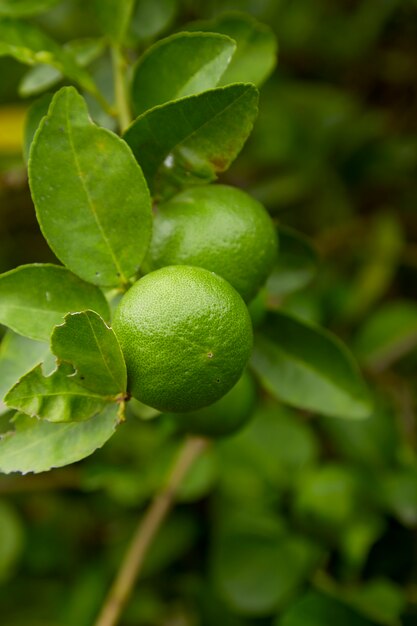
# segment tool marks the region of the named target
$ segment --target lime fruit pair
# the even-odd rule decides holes
[[[278,248],[275,229],[268,214],[260,204],[241,190],[221,185],[212,185],[188,189],[159,207],[154,222],[154,232],[146,263],[147,274],[136,283],[122,299],[116,312],[113,326],[125,356],[131,394],[140,401],[161,411],[181,413],[207,407],[222,398],[238,381],[248,361],[252,345],[252,327],[248,310],[242,298],[250,301],[268,277]],[[202,420],[210,419],[207,414]]]

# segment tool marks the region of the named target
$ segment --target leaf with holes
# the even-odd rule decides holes
[[[48,114],[42,121],[31,147],[29,165],[29,181],[38,219],[43,233],[52,249],[64,264],[83,279],[102,286],[119,286],[125,284],[137,271],[148,247],[151,231],[151,203],[148,189],[141,170],[125,142],[110,131],[96,126],[90,120],[85,102],[73,87],[64,87],[54,96]]]
[[[21,378],[15,386],[6,394],[4,401],[7,406],[29,415],[52,422],[59,422],[82,421],[90,418],[101,410],[108,403],[114,399],[91,391],[81,386],[73,375],[73,368],[67,364],[62,364],[50,376],[44,376],[41,364],[37,366]]]
[[[67,315],[63,324],[56,327],[51,338],[51,349],[58,359],[71,364],[76,371],[74,378],[80,385],[97,393],[105,395],[116,395],[126,391],[127,377],[125,361],[118,341],[112,329],[107,326],[100,315],[92,311],[83,312]]]

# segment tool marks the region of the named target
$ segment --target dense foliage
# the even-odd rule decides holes
[[[180,421],[132,401],[124,405],[127,373],[117,340],[108,326],[110,308],[146,256],[151,230],[151,201],[167,200],[183,188],[215,180],[244,189],[267,206],[277,225],[281,252],[265,287],[249,306],[256,331],[247,399],[252,417],[241,431],[210,446],[186,478],[175,510],[159,533],[121,623],[127,626],[197,625],[350,626],[411,626],[417,619],[416,527],[417,523],[417,452],[415,376],[417,334],[415,218],[417,147],[416,109],[417,7],[415,0],[363,1],[259,0],[252,1],[132,0],[0,0],[0,282],[0,390],[4,401],[0,406],[0,471],[24,473],[0,477],[0,598],[2,621],[9,626],[88,626],[92,624],[139,516],[163,482],[182,439]],[[134,123],[124,106],[122,78],[129,64]],[[105,229],[98,233],[86,197],[97,201]],[[64,159],[57,143],[71,144],[76,159]],[[231,415],[238,402],[225,398],[219,410]],[[60,205],[59,215],[49,212],[52,203]],[[113,101],[119,106],[119,120],[114,118]],[[66,311],[91,311],[64,317]],[[125,220],[116,210],[123,203]],[[62,362],[54,372],[55,356]]]

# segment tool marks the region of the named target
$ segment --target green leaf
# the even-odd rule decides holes
[[[96,287],[81,280],[64,267],[48,264],[33,264],[20,267],[0,275],[0,322],[18,333],[35,340],[48,341],[53,327],[62,322],[65,315],[70,312],[74,312],[90,309],[97,311],[105,319],[109,319],[109,310],[107,302],[101,290]]]
[[[94,0],[94,8],[101,31],[111,39],[116,42],[122,42],[125,36],[126,31],[130,21],[135,2],[135,0]]]
[[[91,391],[80,385],[73,376],[73,367],[66,365],[60,365],[50,376],[43,376],[42,365],[38,365],[21,379],[7,394],[4,400],[6,405],[33,417],[37,417],[52,422],[62,422],[81,421],[89,419],[100,411],[112,399]]]
[[[251,131],[257,112],[258,92],[252,84],[236,84],[228,87],[211,90],[156,107],[138,117],[126,131],[125,138],[142,167],[149,184],[160,196],[162,192],[173,193],[187,185],[210,182],[216,178],[217,173],[225,171],[238,154]]]
[[[0,413],[4,412],[1,402],[8,390],[25,374],[37,364],[42,362],[48,351],[48,344],[32,340],[14,333],[9,330],[6,333],[0,345]]]
[[[97,94],[97,89],[89,73],[84,69],[77,65],[72,55],[67,52],[56,42],[32,24],[10,18],[0,18],[0,56],[10,56],[27,65],[46,64],[54,67],[65,76],[77,83],[90,93]]]
[[[135,68],[132,83],[132,100],[137,115],[155,106],[216,87],[222,75],[230,62],[236,46],[230,38],[222,35],[211,33],[178,33],[157,42],[149,48],[139,60]]]
[[[59,2],[59,0],[0,0],[0,15],[15,17],[30,16],[44,12],[51,8]]]
[[[380,370],[384,369],[417,347],[417,305],[410,301],[398,301],[387,303],[368,317],[359,332],[355,342],[356,352],[360,361],[372,370]]]
[[[115,395],[126,391],[127,379],[126,365],[116,336],[99,315],[91,310],[78,313],[70,314],[66,316],[63,324],[56,327],[51,338],[51,350],[58,357],[59,361],[70,363],[76,371],[75,380],[81,385],[94,392],[104,395]]]
[[[25,161],[27,162],[29,158],[29,154],[31,145],[36,132],[43,117],[47,115],[51,101],[53,97],[53,93],[47,93],[34,101],[27,111],[24,130],[23,152]]]
[[[279,253],[272,272],[267,281],[266,288],[269,296],[273,298],[281,298],[306,286],[314,277],[316,273],[318,261],[317,254],[309,240],[299,233],[289,228],[283,227],[279,227]]]
[[[272,72],[277,62],[277,42],[273,31],[266,25],[259,22],[251,16],[246,14],[236,12],[234,13],[225,13],[210,21],[199,22],[189,25],[189,29],[221,33],[228,36],[236,42],[237,46],[236,52],[228,68],[221,79],[221,84],[225,85],[236,82],[250,82],[259,86],[265,81]]]
[[[6,473],[17,472],[25,474],[29,472],[38,473],[73,463],[90,455],[98,448],[102,447],[115,432],[118,421],[118,407],[114,403],[106,407],[102,412],[88,421],[65,423],[58,424],[18,415],[16,419],[16,427],[22,419],[25,427],[9,433],[0,438],[0,472]]]
[[[260,520],[255,518],[247,527],[241,523],[235,523],[221,532],[214,549],[213,575],[220,594],[232,609],[246,615],[260,616],[271,613],[285,603],[307,576],[317,560],[317,550],[306,539],[290,534],[274,520]]]
[[[277,311],[268,315],[263,329],[259,333],[256,339],[252,362],[253,367],[267,390],[277,398],[291,405],[334,417],[357,418],[368,417],[372,408],[369,394],[352,357],[344,345],[333,334]]]
[[[19,84],[19,93],[22,97],[26,97],[38,94],[54,86],[63,79],[63,75],[59,70],[52,66],[46,65],[36,65],[25,74]],[[74,40],[64,44],[63,48],[74,60],[80,67],[86,67],[102,53],[104,49],[104,39],[87,38]]]
[[[95,126],[90,120],[85,102],[73,87],[64,87],[54,96],[47,117],[43,119],[32,145],[29,164],[29,179],[38,219],[43,233],[56,256],[75,273],[86,280],[102,286],[120,286],[136,273],[147,249],[151,233],[151,206],[149,193],[142,172],[125,142],[108,130]]]
[[[315,591],[309,591],[295,602],[283,615],[276,623],[276,626],[318,626],[376,626],[374,622],[362,617],[346,605],[330,597]]]

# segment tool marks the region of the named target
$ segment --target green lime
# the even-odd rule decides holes
[[[213,437],[221,437],[230,435],[239,430],[248,422],[253,413],[256,398],[255,385],[253,379],[246,370],[233,388],[219,400],[213,404],[196,411],[191,411],[184,413],[178,413],[172,416],[177,426],[181,431]]]
[[[161,411],[183,412],[207,406],[222,397],[238,380],[249,358],[252,346],[252,328],[249,313],[242,299],[229,283],[219,276],[202,268],[185,266],[169,266],[148,274],[132,286],[122,299],[115,313],[113,327],[125,356],[128,374],[129,391],[138,400]]]
[[[203,267],[218,274],[230,282],[246,301],[250,300],[266,280],[272,268],[277,253],[277,236],[272,220],[263,206],[248,194],[237,188],[221,185],[196,186],[185,190],[164,204],[159,206],[154,217],[153,236],[145,265],[150,271],[168,265],[182,264]]]

